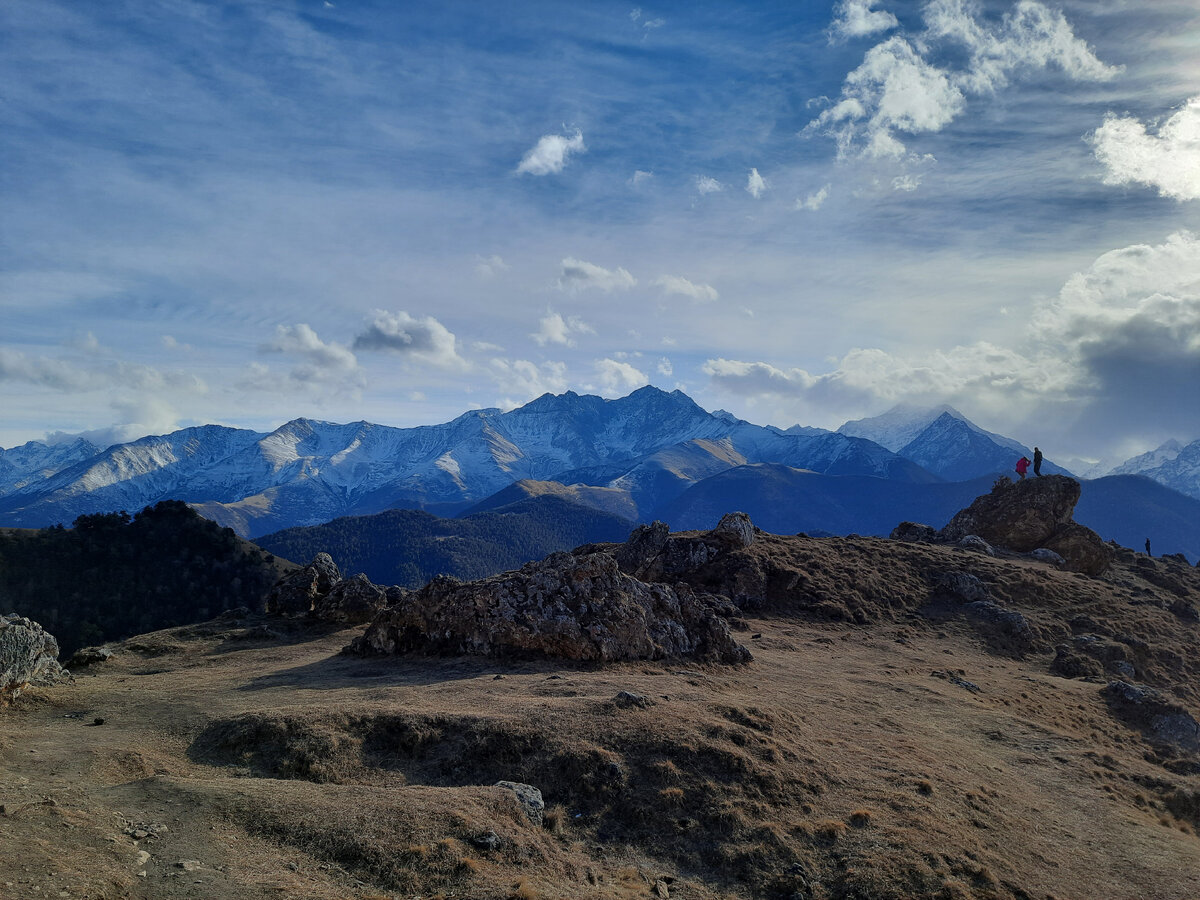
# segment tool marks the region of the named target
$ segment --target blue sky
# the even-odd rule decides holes
[[[0,6],[0,447],[77,431],[115,440],[211,421],[266,430],[297,416],[410,425],[444,421],[473,406],[510,406],[566,388],[617,396],[646,383],[685,390],[703,405],[763,423],[832,426],[903,403],[952,403],[982,425],[1052,449],[1052,458],[1127,456],[1171,438],[1200,438],[1200,15],[1193,2],[971,0],[633,4],[333,2],[33,1]]]

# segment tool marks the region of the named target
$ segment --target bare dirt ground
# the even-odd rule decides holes
[[[1041,650],[1020,661],[987,651],[978,633],[959,620],[910,619],[861,625],[776,616],[749,620],[737,637],[754,651],[754,662],[738,668],[663,661],[585,668],[554,663],[415,656],[363,659],[339,654],[361,628],[332,633],[294,627],[276,639],[246,640],[247,621],[177,629],[135,639],[108,662],[77,671],[75,684],[29,691],[0,716],[0,898],[655,898],[1039,898],[1193,900],[1200,896],[1199,813],[1178,798],[1200,798],[1200,773],[1164,766],[1141,734],[1113,718],[1100,691],[1107,679],[1067,679],[1048,672],[1053,652]],[[549,815],[543,827],[533,826],[498,780],[529,783],[542,789]],[[1119,578],[1076,583],[1125,603]],[[1025,564],[1004,570],[1014,584],[1042,576]],[[1180,623],[1181,647],[1196,647],[1196,635]],[[1054,573],[1064,597],[1076,581]],[[641,696],[645,704],[614,699],[623,690]]]

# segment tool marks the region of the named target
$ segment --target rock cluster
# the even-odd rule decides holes
[[[272,589],[267,598],[267,612],[274,615],[305,616],[336,623],[358,624],[367,622],[389,602],[389,591],[396,592],[397,597],[404,592],[399,588],[386,589],[372,584],[363,573],[345,580],[330,555],[323,552],[317,554],[307,566],[281,578]]]
[[[688,656],[729,663],[748,662],[751,654],[733,639],[723,614],[736,614],[736,608],[722,598],[698,592],[683,584],[646,583],[621,571],[615,553],[583,547],[575,553],[559,552],[514,571],[467,583],[441,576],[380,612],[365,633],[347,648],[356,653],[393,653],[413,650],[493,656],[536,655],[583,661],[668,658]],[[644,542],[646,535],[635,533],[633,541]]]
[[[938,534],[939,539],[948,542],[960,542],[973,535],[990,544],[1020,553],[1029,553],[1043,548],[1052,551],[1062,558],[1066,569],[1097,576],[1107,569],[1113,558],[1113,550],[1094,532],[1071,519],[1081,491],[1080,483],[1066,476],[1050,475],[1014,483],[1006,479],[1000,479],[989,493],[976,498],[969,507],[959,511]]]
[[[1155,689],[1122,681],[1112,681],[1103,690],[1103,694],[1110,708],[1118,717],[1142,731],[1153,741],[1189,751],[1200,751],[1200,725],[1183,707],[1161,692]]]
[[[61,667],[57,660],[59,649],[56,639],[38,623],[14,614],[5,616],[0,614],[0,706],[6,705],[30,685],[50,685],[69,677],[69,673]]]

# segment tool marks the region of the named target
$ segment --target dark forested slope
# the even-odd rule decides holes
[[[201,621],[240,606],[262,609],[265,594],[289,563],[278,560],[224,528],[200,516],[180,501],[163,501],[133,516],[123,512],[80,516],[70,530],[57,526],[40,530],[0,530],[0,613],[16,612],[39,622],[58,639],[64,659],[79,647],[180,624]]]

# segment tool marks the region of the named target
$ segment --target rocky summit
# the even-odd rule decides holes
[[[962,534],[905,522],[892,538],[771,534],[734,512],[709,529],[674,533],[660,521],[636,528],[623,542],[588,544],[476,582],[437,578],[416,592],[374,585],[319,556],[277,583],[266,616],[235,609],[214,620],[139,636],[79,655],[74,680],[25,688],[0,716],[0,830],[11,852],[0,855],[0,897],[241,898],[547,900],[780,900],[1123,898],[1194,900],[1200,847],[1200,573],[1185,561],[1107,547],[1107,564],[1090,575],[1059,539],[1073,527],[1069,479],[999,485],[955,517]],[[30,637],[34,623],[4,621]]]
[[[0,616],[0,707],[7,705],[31,685],[51,685],[68,678],[70,674],[62,668],[57,659],[59,652],[57,641],[38,623],[17,615]]]

